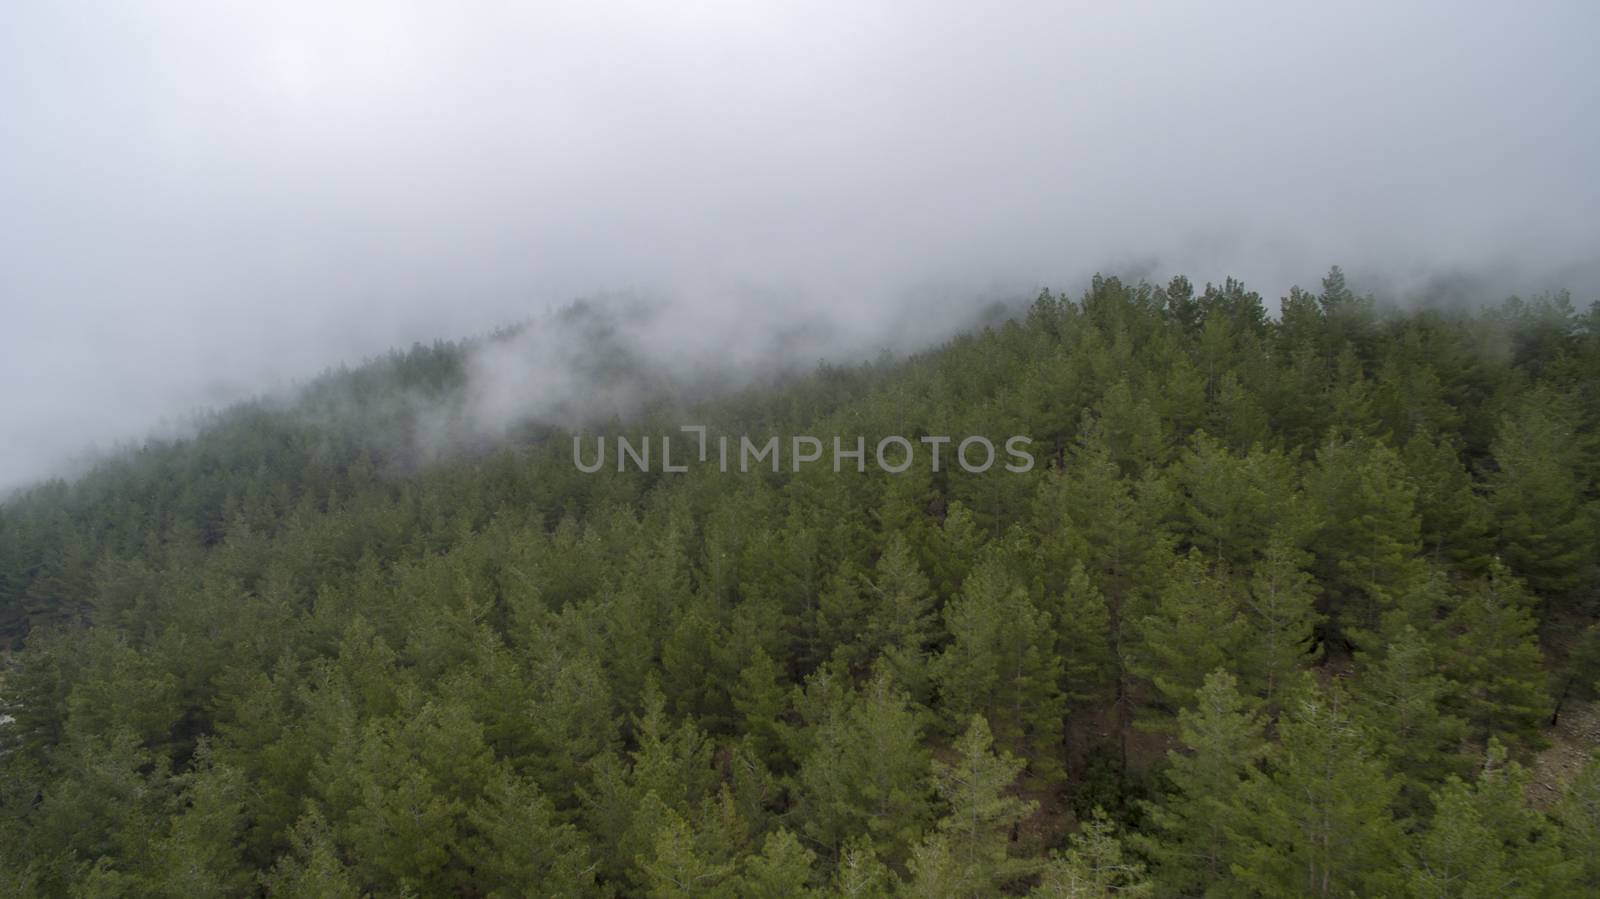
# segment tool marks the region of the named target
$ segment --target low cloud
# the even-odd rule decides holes
[[[0,20],[0,484],[43,476],[86,447],[134,437],[200,408],[291,385],[326,367],[420,340],[461,337],[552,315],[579,296],[630,297],[647,306],[642,359],[720,360],[692,378],[767,369],[776,345],[799,363],[936,339],[973,318],[985,303],[1051,286],[1078,290],[1093,271],[1242,278],[1270,301],[1340,263],[1356,284],[1398,297],[1452,303],[1570,286],[1581,304],[1595,299],[1600,67],[1588,44],[1600,21],[1592,3],[1228,4],[735,2],[535,4],[297,0],[257,5],[111,0],[88,4],[6,4]],[[493,386],[476,399],[484,422],[514,410],[626,402],[583,393],[582,368],[519,370],[519,358],[561,359],[565,348],[531,332],[474,360]]]

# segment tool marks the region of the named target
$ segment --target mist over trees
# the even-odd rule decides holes
[[[215,413],[195,435],[118,454],[79,479],[36,485],[0,506],[0,858],[0,894],[52,896],[1587,896],[1600,889],[1600,761],[1556,727],[1600,694],[1600,316],[1558,294],[1481,309],[1398,310],[1352,290],[1335,268],[1316,291],[1293,290],[1275,318],[1243,283],[1151,285],[1098,277],[1080,297],[1045,292],[1018,315],[912,355],[790,373],[732,391],[677,389],[625,354],[586,357],[619,404],[472,427],[478,344],[420,345],[315,381],[291,402],[255,401]],[[573,433],[675,434],[684,423],[732,434],[1032,436],[1033,471],[779,469],[578,472]],[[1581,756],[1570,774],[1551,775],[1540,760],[1561,747]],[[538,354],[551,344],[498,335],[488,345]]]

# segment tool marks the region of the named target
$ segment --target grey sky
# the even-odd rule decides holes
[[[14,1],[0,4],[0,484],[38,475],[89,444],[136,436],[161,421],[411,340],[478,332],[599,290],[666,294],[708,321],[774,319],[773,297],[804,297],[849,329],[884,328],[912,292],[934,288],[949,296],[1079,285],[1095,269],[1241,276],[1271,299],[1339,262],[1359,280],[1404,286],[1441,271],[1477,274],[1516,290],[1589,285],[1600,244],[1599,4],[1572,3],[1117,3],[753,2],[524,3],[291,0],[263,3]]]

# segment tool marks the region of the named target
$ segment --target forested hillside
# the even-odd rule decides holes
[[[291,401],[260,401],[213,414],[195,436],[122,453],[80,479],[34,487],[0,506],[0,743],[0,896],[553,896],[750,897],[1585,896],[1600,891],[1600,761],[1554,783],[1533,783],[1532,765],[1557,740],[1552,724],[1593,702],[1600,679],[1600,306],[1578,311],[1562,296],[1469,312],[1392,310],[1351,292],[1336,269],[1316,293],[1293,291],[1276,318],[1243,285],[1154,287],[1098,278],[1081,298],[1043,294],[1020,317],[912,357],[841,367],[691,402],[663,394],[643,419],[595,423],[584,435],[658,435],[697,423],[723,434],[1032,437],[1033,471],[792,469],[578,472],[571,430],[530,423],[497,440],[453,438],[474,344],[436,344],[324,376]]]

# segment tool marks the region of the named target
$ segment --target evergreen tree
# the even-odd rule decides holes
[[[1288,704],[1279,724],[1279,741],[1266,756],[1264,769],[1254,771],[1234,803],[1236,824],[1229,830],[1238,844],[1230,870],[1243,887],[1265,896],[1385,895],[1397,891],[1402,833],[1390,810],[1398,784],[1387,774],[1366,733],[1353,719],[1340,687],[1328,689],[1308,689]]]
[[[1439,673],[1441,667],[1432,641],[1407,622],[1389,638],[1381,652],[1361,652],[1357,658],[1364,666],[1357,684],[1357,715],[1388,756],[1394,769],[1405,778],[1401,791],[1415,800],[1452,773],[1465,773],[1460,769],[1466,760],[1459,750],[1466,733],[1466,721],[1447,712],[1448,700],[1457,686]]]
[[[1235,455],[1211,436],[1198,433],[1175,467],[1174,477],[1181,496],[1188,541],[1238,571],[1250,570],[1270,541],[1277,539],[1291,546],[1301,546],[1313,526],[1309,511],[1295,490],[1294,467],[1284,455],[1253,446],[1247,454]]]
[[[452,847],[463,839],[463,822],[470,802],[483,791],[493,773],[491,757],[481,739],[481,728],[466,718],[460,706],[438,708],[428,703],[403,720],[378,719],[363,730],[349,754],[337,752],[321,774],[338,806],[349,810],[334,826],[336,838],[348,844],[365,877],[392,890],[443,892],[459,888],[463,878],[452,864]]]
[[[1600,687],[1589,597],[1597,571],[1600,306],[1581,317],[1561,295],[1483,310],[1379,311],[1335,271],[1317,294],[1294,289],[1273,321],[1243,284],[1151,286],[1098,277],[1081,298],[1044,293],[1026,313],[914,356],[824,367],[742,391],[677,402],[678,384],[649,384],[616,338],[627,324],[591,307],[563,320],[573,349],[596,349],[596,380],[645,398],[625,424],[595,417],[581,437],[670,434],[684,420],[723,434],[886,434],[1029,434],[1036,470],[971,475],[945,460],[898,475],[783,466],[744,473],[574,470],[570,432],[545,421],[468,439],[470,359],[506,336],[403,352],[312,382],[301,394],[206,416],[187,437],[113,453],[82,475],[0,497],[0,894],[25,896],[974,895],[1035,890],[1046,895],[1351,895],[1586,895],[1600,890],[1595,768],[1524,791],[1527,774],[1483,746],[1531,751]],[[1134,715],[1162,732],[1134,736]],[[1110,808],[1124,831],[1090,816]]]
[[[1412,896],[1470,899],[1511,896],[1574,896],[1576,864],[1564,858],[1553,827],[1543,815],[1524,804],[1528,775],[1517,763],[1507,763],[1505,750],[1496,742],[1491,742],[1485,764],[1472,785],[1453,777],[1435,797],[1436,812],[1430,829],[1422,835],[1409,873],[1408,890]]]
[[[1195,694],[1209,673],[1241,655],[1250,636],[1248,623],[1242,614],[1240,593],[1233,583],[1213,570],[1196,550],[1173,561],[1167,583],[1162,589],[1154,612],[1142,621],[1144,655],[1139,672],[1150,679],[1168,707],[1175,709],[1192,704]]]
[[[1435,563],[1450,563],[1469,574],[1480,575],[1486,572],[1494,549],[1490,509],[1451,443],[1427,431],[1420,431],[1404,444],[1402,455],[1410,480],[1418,487],[1416,502],[1424,549]]]
[[[1317,557],[1317,576],[1331,591],[1336,603],[1332,613],[1337,624],[1347,632],[1374,629],[1382,611],[1394,603],[1396,596],[1414,586],[1424,573],[1417,559],[1421,546],[1420,525],[1415,512],[1415,493],[1396,454],[1387,445],[1367,438],[1330,439],[1317,450],[1316,462],[1307,473],[1305,488],[1321,523],[1312,544]]]
[[[327,823],[313,806],[298,821],[288,835],[289,849],[260,879],[267,895],[273,897],[310,897],[314,899],[358,899],[369,894],[361,889],[359,877],[343,860]]]
[[[716,860],[701,845],[689,823],[680,815],[669,808],[660,805],[655,811],[661,816],[659,825],[654,828],[653,845],[649,853],[637,859],[646,893],[652,899],[697,899],[702,896],[718,899],[735,899],[739,883],[734,879],[735,869],[733,864]]]
[[[901,861],[922,827],[930,808],[927,749],[922,745],[920,728],[905,694],[896,688],[887,672],[879,672],[858,695],[831,690],[828,674],[818,674],[808,686],[808,694],[832,693],[807,712],[810,733],[797,776],[795,818],[802,834],[834,858],[852,837],[865,837],[886,860]]]
[[[973,715],[965,732],[952,748],[956,758],[950,763],[933,761],[934,788],[948,809],[929,839],[922,844],[914,855],[910,888],[915,895],[987,897],[1029,873],[1033,865],[1010,855],[1012,835],[1019,822],[1036,810],[1036,804],[1010,795],[1025,762],[1006,753],[994,754],[990,729],[981,715]]]
[[[1540,652],[1535,637],[1536,624],[1531,611],[1532,599],[1505,567],[1495,565],[1488,579],[1467,586],[1445,623],[1452,640],[1444,666],[1458,686],[1453,703],[1480,739],[1494,733],[1531,741],[1550,710]]]
[[[179,799],[180,812],[173,817],[171,831],[153,845],[152,876],[148,889],[151,894],[176,897],[235,894],[244,891],[251,881],[240,853],[241,836],[247,824],[241,795],[246,785],[239,771],[214,762],[209,746],[202,742],[190,771],[179,777],[183,787]]]
[[[1316,630],[1323,617],[1315,609],[1314,581],[1302,568],[1310,559],[1309,554],[1295,549],[1283,538],[1273,538],[1267,545],[1264,556],[1255,567],[1244,601],[1251,635],[1244,645],[1239,665],[1252,689],[1275,707],[1278,695],[1296,672],[1320,659],[1322,648],[1316,638]]]
[[[992,723],[998,744],[1026,759],[1033,759],[1037,774],[1053,774],[1065,709],[1058,686],[1060,676],[1050,617],[1036,608],[1026,593],[995,560],[982,564],[967,580],[960,595],[944,611],[946,627],[954,639],[934,663],[933,672],[946,719],[955,727],[979,714]]]
[[[984,539],[970,510],[960,500],[951,502],[939,527],[930,533],[924,555],[924,564],[930,575],[930,580],[941,599],[947,601],[956,595],[967,576],[978,562]]]
[[[810,887],[815,853],[801,845],[798,839],[789,831],[780,829],[768,835],[759,854],[747,859],[739,878],[738,894],[749,899],[810,899],[821,894]]]
[[[1067,851],[1053,859],[1044,866],[1039,885],[1028,894],[1029,899],[1141,899],[1155,895],[1155,884],[1149,880],[1141,863],[1127,856],[1111,822],[1098,813],[1074,835]]]
[[[1220,887],[1230,872],[1231,859],[1238,850],[1232,830],[1237,827],[1237,802],[1256,761],[1266,752],[1262,721],[1238,691],[1235,677],[1219,670],[1209,675],[1197,695],[1195,707],[1179,712],[1179,736],[1184,752],[1169,751],[1166,778],[1173,789],[1163,802],[1147,807],[1152,833],[1136,838],[1136,847],[1156,863],[1157,882],[1162,895],[1192,895]]]
[[[1576,864],[1578,884],[1592,891],[1600,888],[1600,755],[1593,755],[1567,786],[1562,797],[1554,810],[1554,818],[1558,826],[1558,842],[1566,858],[1571,860]]]
[[[1056,654],[1061,664],[1062,692],[1069,708],[1075,703],[1088,703],[1105,700],[1113,688],[1116,675],[1116,660],[1110,640],[1109,612],[1104,598],[1094,585],[1081,564],[1075,564],[1066,578],[1065,586],[1059,593],[1047,594],[1042,605],[1054,625]]]
[[[471,870],[475,888],[492,897],[522,895],[532,884],[538,884],[542,894],[554,897],[578,897],[599,895],[588,851],[575,825],[560,822],[554,808],[533,783],[503,769],[490,780],[484,793],[466,813],[470,829],[457,849],[461,859]]]
[[[1576,435],[1555,398],[1535,393],[1502,418],[1492,448],[1495,467],[1489,482],[1489,501],[1499,528],[1499,541],[1506,563],[1536,590],[1556,595],[1571,590],[1592,576],[1593,560],[1590,551],[1597,543],[1593,510],[1585,504],[1585,485],[1579,473],[1580,460],[1593,451],[1593,441]]]
[[[868,846],[859,841],[850,841],[840,854],[831,884],[832,894],[844,899],[886,899],[896,894],[896,886],[899,882],[894,873],[878,860],[875,852]]]
[[[881,655],[894,677],[920,701],[928,697],[928,652],[936,632],[934,596],[906,538],[896,533],[888,536],[885,549],[870,574],[853,574],[848,564],[834,577],[821,601],[824,630],[842,645],[836,656],[861,671]]]

